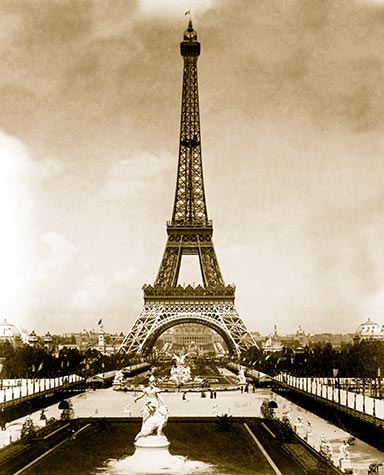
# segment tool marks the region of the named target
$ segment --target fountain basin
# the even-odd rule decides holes
[[[135,443],[135,451],[133,455],[119,461],[114,462],[114,469],[118,473],[143,473],[147,474],[170,473],[180,473],[184,465],[185,457],[179,456],[174,456],[169,453],[169,440],[164,436],[149,436],[145,437],[140,437]]]

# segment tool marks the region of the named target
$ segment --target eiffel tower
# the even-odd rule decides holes
[[[198,91],[197,62],[200,52],[200,45],[190,20],[179,48],[184,61],[181,117],[177,182],[172,219],[167,224],[168,239],[155,283],[143,286],[145,306],[118,350],[130,354],[147,355],[160,335],[169,328],[182,323],[198,323],[209,327],[216,331],[224,340],[230,353],[238,354],[252,346],[257,346],[235,309],[235,285],[225,285],[219,266],[212,241],[213,228],[212,221],[208,219],[203,179]],[[198,255],[203,286],[184,286],[177,284],[183,255]]]

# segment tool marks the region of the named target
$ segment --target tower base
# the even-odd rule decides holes
[[[187,301],[182,292],[178,299],[173,299],[168,302],[155,302],[147,303],[128,334],[125,338],[118,351],[137,354],[147,355],[161,333],[175,325],[185,323],[192,323],[205,325],[216,331],[224,340],[231,353],[238,354],[252,346],[257,346],[252,336],[237,313],[233,302],[218,302],[206,295],[205,301]]]

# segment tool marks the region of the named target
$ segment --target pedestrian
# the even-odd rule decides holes
[[[215,390],[213,394],[214,399],[216,399],[217,394]]]

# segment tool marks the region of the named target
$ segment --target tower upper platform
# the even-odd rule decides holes
[[[197,40],[197,34],[193,27],[192,22],[190,19],[187,30],[184,33],[184,39],[182,43],[181,41],[180,47],[180,51],[182,56],[188,57],[195,56],[200,56],[200,44]]]

